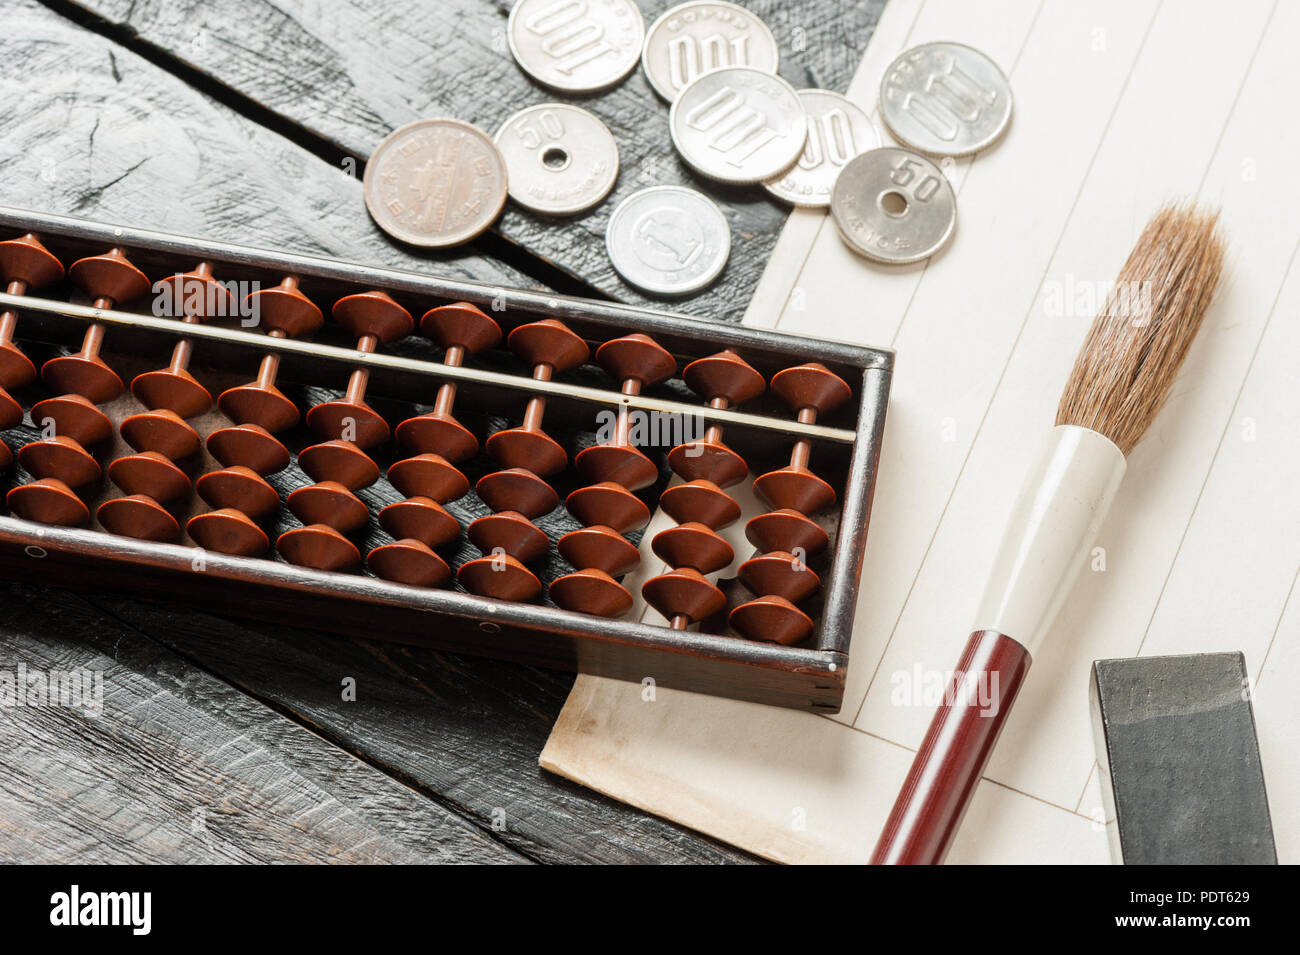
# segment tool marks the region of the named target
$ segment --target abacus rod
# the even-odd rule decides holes
[[[192,324],[142,314],[116,311],[28,296],[17,296],[0,293],[0,307],[12,307],[23,311],[57,315],[83,322],[138,328],[178,338],[217,341],[263,352],[298,355],[337,362],[341,365],[392,370],[438,378],[477,382],[504,388],[587,401],[608,406],[683,415],[693,415],[721,425],[746,427],[848,445],[857,439],[856,431],[699,405],[571,384],[377,353],[363,354],[352,348],[288,339],[272,339],[269,335],[214,325]]]

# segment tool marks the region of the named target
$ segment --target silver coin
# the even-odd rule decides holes
[[[672,141],[685,162],[700,174],[719,181],[736,184],[753,184],[775,177],[793,165],[803,150],[809,121],[797,94],[782,78],[754,69],[737,67],[706,72],[683,90],[670,109],[669,124]]]
[[[929,155],[958,157],[970,155],[994,143],[1005,130],[1011,118],[1012,94],[1006,77],[991,59],[969,46],[946,41],[920,45],[900,54],[883,74],[880,93],[880,111],[887,128],[900,142]]]
[[[378,226],[396,239],[417,246],[444,248],[471,240],[487,229],[502,211],[507,193],[507,169],[502,155],[487,134],[471,124],[452,119],[431,119],[415,121],[392,132],[378,145],[367,164],[363,183],[367,208]]]
[[[612,213],[606,234],[607,252],[614,267],[627,282],[649,293],[667,296],[686,295],[704,288],[723,271],[730,254],[730,234],[727,220],[715,203],[695,190],[676,186],[656,186],[639,191],[621,202]]]
[[[873,260],[888,264],[902,264],[920,261],[939,251],[951,239],[956,223],[956,200],[951,185],[937,166],[919,153],[896,147],[884,147],[863,153],[851,160],[839,174],[832,192],[830,210],[843,241],[855,251]]]
[[[744,66],[776,74],[779,54],[777,42],[770,30],[759,18],[743,8],[731,3],[696,0],[672,8],[659,17],[647,31],[642,61],[647,78],[655,92],[670,103],[703,72],[724,67]]]
[[[517,0],[509,15],[507,33],[510,50],[521,69],[536,81],[553,89],[576,93],[602,90],[618,82],[634,69],[639,58],[644,37],[644,23],[638,7],[632,0]]]
[[[506,162],[510,197],[521,206],[542,214],[563,215],[578,213],[599,203],[611,190],[617,177],[619,165],[618,147],[612,134],[602,121],[590,112],[571,105],[554,103],[529,107],[510,117],[493,137]]]
[[[880,145],[879,136],[867,113],[839,93],[819,89],[799,90],[797,94],[808,116],[808,135],[803,151],[795,165],[783,174],[765,183],[765,189],[774,197],[797,206],[823,208],[829,206],[832,187],[839,172],[847,162],[857,155]]]

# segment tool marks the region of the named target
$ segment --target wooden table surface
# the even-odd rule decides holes
[[[747,862],[742,854],[540,771],[538,754],[573,680],[568,674],[220,617],[125,598],[0,582],[0,670],[89,669],[103,672],[104,711],[97,719],[58,707],[5,707],[0,715],[0,859],[25,862],[201,862],[210,861]],[[390,129],[422,116],[453,115],[492,131],[517,108],[560,98],[531,84],[512,62],[504,41],[510,0],[395,0],[381,4],[352,0],[0,0],[0,203],[370,263],[635,302],[648,301],[618,279],[603,252],[607,215],[619,199],[648,184],[683,182],[707,192],[725,209],[733,232],[732,261],[715,287],[673,307],[706,320],[739,321],[786,214],[759,189],[726,189],[698,180],[681,165],[667,141],[667,110],[638,70],[612,91],[577,101],[606,121],[621,146],[621,174],[613,196],[587,216],[556,223],[509,206],[492,234],[451,253],[425,254],[395,246],[376,230],[364,210],[360,181],[365,156]],[[884,2],[745,2],[770,25],[781,44],[782,73],[793,85],[846,89]],[[647,25],[672,3],[640,0]]]

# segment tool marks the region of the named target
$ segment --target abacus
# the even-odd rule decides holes
[[[65,586],[125,589],[228,613],[823,712],[840,708],[892,370],[893,353],[609,303],[486,285],[0,207],[0,460],[7,484],[0,524],[0,566],[11,576]],[[674,522],[653,534],[645,530],[657,510]]]

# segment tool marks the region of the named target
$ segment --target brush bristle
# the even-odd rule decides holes
[[[1165,206],[1150,220],[1129,256],[1083,344],[1061,398],[1056,417],[1057,425],[1079,425],[1106,435],[1126,456],[1142,437],[1161,408],[1219,284],[1225,247],[1218,229],[1218,211],[1201,211],[1188,204]]]

